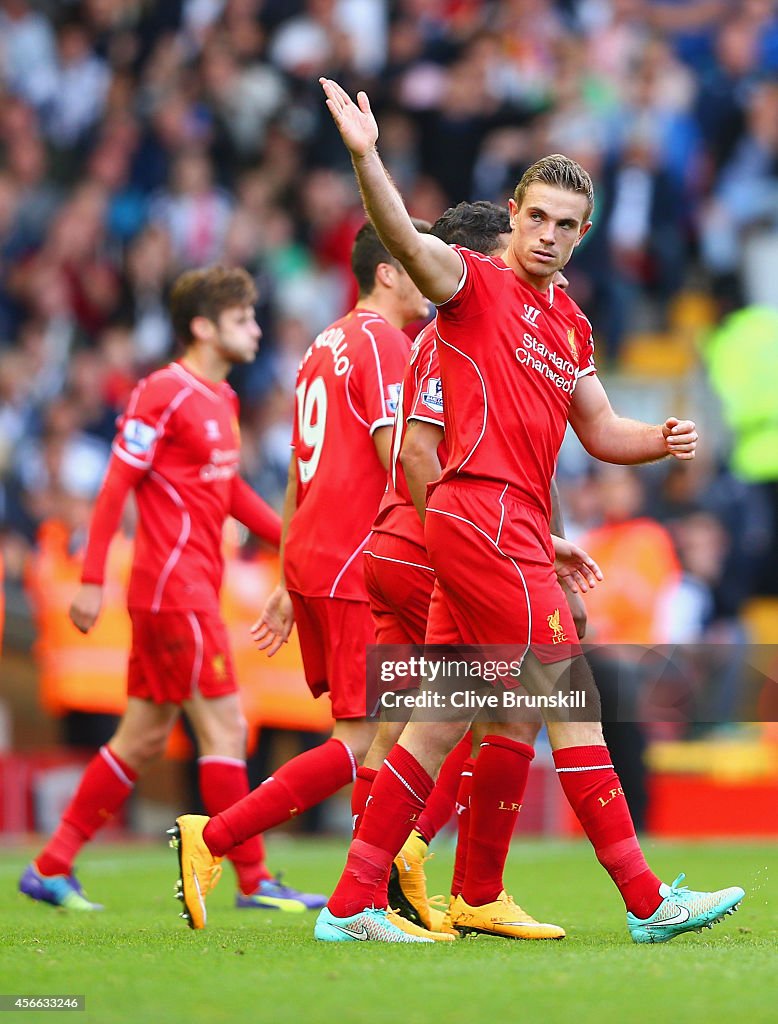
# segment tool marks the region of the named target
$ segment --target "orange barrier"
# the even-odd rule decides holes
[[[81,558],[68,551],[69,537],[65,526],[52,520],[41,527],[38,549],[28,573],[28,586],[40,634],[35,651],[40,670],[42,707],[57,716],[72,710],[121,714],[126,704],[126,665],[130,642],[130,625],[124,601],[132,554],[132,543],[120,534],[113,539],[106,571],[105,600],[100,619],[88,636],[81,635],[68,620],[67,610],[80,581]],[[255,649],[248,632],[278,578],[278,557],[262,556],[244,561],[231,554],[227,559],[222,606],[230,637],[246,715],[251,727],[269,726],[297,730],[326,731],[332,726],[328,699],[313,700],[304,680],[298,644],[295,637],[271,660]]]
[[[649,519],[637,519],[621,523],[606,524],[585,534],[579,542],[599,564],[604,574],[604,581],[585,596],[590,632],[586,639],[603,644],[644,644],[661,643],[666,640],[658,618],[663,597],[680,581],[680,568],[669,534],[661,525]]]

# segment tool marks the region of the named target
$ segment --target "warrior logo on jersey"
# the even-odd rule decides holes
[[[579,356],[577,346],[575,340],[575,328],[569,328],[567,334],[567,338],[574,363],[578,366],[579,360]]]
[[[123,439],[128,452],[137,455],[147,454],[151,449],[156,439],[156,431],[154,427],[136,419],[130,419],[125,422],[122,432]]]
[[[393,415],[396,413],[400,399],[401,389],[401,383],[396,383],[387,385],[387,397],[386,402],[389,412]]]
[[[427,381],[426,389],[421,395],[421,400],[423,404],[433,412],[441,413],[443,410],[443,402],[442,383],[439,378],[429,378]]]
[[[537,319],[540,314],[540,310],[530,305],[525,303],[524,308],[525,311],[522,318],[523,319],[533,326],[535,326]]]
[[[212,441],[217,441],[221,439],[221,434],[218,421],[213,419],[208,419],[204,421],[204,426],[207,440]]]

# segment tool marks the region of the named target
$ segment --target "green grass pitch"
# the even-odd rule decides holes
[[[176,868],[176,854],[161,845],[95,846],[82,855],[79,875],[90,896],[107,904],[105,913],[75,916],[30,902],[16,894],[17,876],[32,852],[28,848],[0,852],[0,994],[85,994],[87,1011],[74,1019],[109,1024],[159,1021],[163,1024],[271,1024],[434,1024],[530,1024],[686,1021],[750,1023],[776,1020],[778,961],[778,844],[735,843],[673,844],[648,841],[645,845],[652,866],[669,882],[683,869],[692,888],[715,888],[740,883],[747,891],[739,913],[709,931],[656,946],[634,946],[627,936],[621,902],[587,845],[578,842],[514,842],[506,878],[516,900],[537,917],[565,925],[569,938],[560,942],[524,942],[477,936],[449,945],[394,947],[355,943],[325,945],[312,940],[314,916],[233,909],[234,880],[229,865],[209,901],[209,928],[195,934],[177,917],[179,905],[172,897]],[[316,892],[331,889],[342,865],[346,842],[278,839],[267,842],[271,867],[284,869],[290,883]],[[427,869],[431,893],[444,892],[452,861],[451,841],[444,838]],[[0,1020],[52,1020],[53,1012],[11,1011]]]

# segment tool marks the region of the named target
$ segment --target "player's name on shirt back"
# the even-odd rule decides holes
[[[328,596],[366,601],[361,555],[386,485],[386,472],[378,457],[373,436],[377,428],[392,426],[410,346],[408,337],[374,311],[356,309],[320,333],[306,352],[300,364],[296,381],[293,447],[297,473],[297,506],[285,542],[285,569],[288,587],[310,596]]]

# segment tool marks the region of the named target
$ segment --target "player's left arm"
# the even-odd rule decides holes
[[[241,477],[236,475],[232,482],[231,500],[229,512],[236,519],[244,525],[255,535],[269,544],[275,549],[279,549],[281,538],[281,518]]]
[[[290,522],[297,507],[297,468],[296,453],[293,448],[290,459],[285,497],[281,520],[279,553],[281,569],[281,577],[279,583],[268,599],[261,615],[250,628],[250,633],[258,649],[266,651],[268,657],[272,657],[288,640],[294,623],[294,612],[290,597],[285,585],[284,562],[284,548]]]
[[[570,406],[569,421],[587,452],[603,462],[626,465],[655,461],[669,455],[682,461],[694,459],[698,436],[694,422],[670,417],[663,424],[653,425],[623,417],[616,414],[598,377],[594,374],[587,374],[578,379]]]
[[[388,471],[391,460],[391,449],[393,428],[389,425],[376,427],[372,434],[372,439],[379,459],[384,469]]]
[[[438,450],[445,433],[442,426],[425,420],[409,419],[407,423],[400,453],[400,459],[410,494],[417,512],[423,524],[425,518],[427,485],[438,478],[441,472]]]

